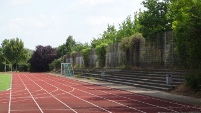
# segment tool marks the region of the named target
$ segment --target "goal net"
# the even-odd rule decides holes
[[[64,75],[69,76],[73,76],[74,74],[73,69],[71,63],[61,63],[61,74]]]

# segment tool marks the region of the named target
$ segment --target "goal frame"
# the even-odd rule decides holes
[[[74,76],[74,71],[72,66],[71,63],[61,63],[61,75],[70,76]]]

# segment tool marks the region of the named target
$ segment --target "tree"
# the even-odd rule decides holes
[[[72,51],[81,52],[82,50],[83,49],[91,47],[89,46],[88,43],[83,44],[79,42],[76,42],[74,46],[72,47]]]
[[[108,44],[106,43],[102,43],[96,47],[95,50],[96,54],[98,55],[98,59],[99,65],[100,67],[104,67],[105,65],[106,56],[107,48]]]
[[[173,25],[174,32],[176,39],[177,49],[179,53],[180,58],[181,58],[184,65],[193,70],[200,69],[201,71],[201,63],[200,65],[201,59],[201,35],[200,36],[201,29],[201,11],[200,6],[201,8],[201,4],[200,0],[171,0],[171,13],[173,16]]]
[[[158,33],[170,30],[172,29],[171,27],[172,19],[167,15],[169,10],[168,8],[169,4],[169,0],[161,0],[163,1],[155,0],[144,0],[142,3],[147,10],[144,11],[139,13],[139,22],[141,26],[140,30],[145,38],[150,40],[155,38],[157,34]]]
[[[116,35],[117,40],[116,38],[117,42],[120,42],[122,38],[127,37],[129,37],[135,33],[136,31],[135,26],[136,28],[136,24],[133,22],[136,22],[132,20],[131,17],[132,16],[129,16],[125,19],[127,20],[125,20],[120,24],[119,25],[119,30],[117,32],[117,37]]]
[[[58,59],[53,60],[49,65],[50,70],[53,71],[59,71],[57,70],[61,69],[62,58],[58,58]]]
[[[64,44],[60,45],[60,46],[56,48],[57,54],[57,58],[59,58],[66,54],[67,52],[66,46],[67,45]]]
[[[106,42],[111,43],[115,43],[116,41],[117,30],[116,30],[114,25],[108,25],[107,30],[103,32],[102,37],[103,40],[106,40]]]
[[[16,70],[17,72],[18,63],[26,62],[28,59],[28,51],[24,48],[24,44],[21,39],[17,38],[15,39],[9,39],[11,40],[5,39],[2,44],[3,52],[5,60],[11,63],[12,64],[16,64]]]
[[[1,46],[0,49],[0,71],[4,71],[4,65],[3,65],[5,61],[3,54],[3,50]]]
[[[177,49],[183,65],[184,65],[186,69],[188,69],[190,73],[186,75],[186,84],[193,88],[197,90],[201,89],[201,63],[201,34],[200,36],[201,28],[201,4],[200,0],[171,0],[170,10],[170,14],[173,15],[173,24],[172,24],[176,41]]]
[[[130,62],[131,61],[130,54],[131,54],[130,51],[130,38],[129,37],[126,37],[122,38],[122,39],[120,43],[120,49],[125,52],[125,60],[124,65],[125,63],[125,68],[128,69],[131,67]]]
[[[52,46],[43,46],[40,45],[36,46],[36,49],[33,54],[30,60],[31,70],[32,71],[40,72],[44,72],[49,71],[49,65],[56,57],[56,49],[51,47]]]
[[[96,48],[97,46],[102,44],[103,43],[111,44],[116,42],[116,36],[117,32],[114,25],[108,25],[107,30],[103,32],[104,33],[99,36],[102,36],[97,39],[94,38],[91,43],[92,48]]]
[[[70,54],[72,51],[73,46],[75,46],[75,42],[76,43],[72,36],[69,36],[66,41],[66,50],[67,54]]]
[[[86,48],[81,51],[83,56],[84,64],[87,69],[89,66],[90,57],[89,59],[90,55],[90,52],[91,48]]]

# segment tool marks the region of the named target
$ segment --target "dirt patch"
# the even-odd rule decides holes
[[[180,85],[171,91],[170,93],[174,94],[187,96],[192,97],[198,98],[201,99],[201,91],[196,91],[186,86],[184,82],[183,84]]]

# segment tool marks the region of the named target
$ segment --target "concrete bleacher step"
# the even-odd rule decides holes
[[[134,79],[130,80],[132,79],[126,80],[116,78],[112,79],[107,79],[107,78],[104,80],[108,81],[108,80],[112,81],[116,81],[129,84],[139,84],[138,87],[141,83],[141,85],[153,86],[158,87],[164,87],[165,89],[165,87],[169,88],[170,86],[165,83],[165,81],[154,81],[156,82],[152,81],[148,81],[138,80],[139,79],[133,80]],[[175,86],[174,84],[173,86]]]
[[[169,90],[173,87],[175,87],[182,83],[184,80],[183,72],[171,72],[172,75],[173,80],[173,84],[171,85],[167,85],[166,82],[166,74],[167,76],[170,72],[166,71],[158,71],[160,70],[154,71],[133,71],[106,71],[105,74],[106,74],[104,78],[101,77],[101,71],[97,70],[95,71],[81,71],[75,72],[81,75],[81,77],[83,77],[87,78],[92,77],[97,80],[101,81],[105,81],[115,83],[127,85],[138,87],[142,87],[143,88],[160,90],[167,91]]]
[[[169,90],[171,86],[167,87],[159,87],[145,84],[141,84],[133,83],[118,81],[110,80],[105,80],[105,81],[113,83],[121,84],[126,85],[138,87],[149,89],[160,90],[164,91],[168,91]]]
[[[129,80],[141,81],[148,82],[161,83],[163,83],[161,84],[166,83],[166,77],[165,76],[157,77],[152,76],[154,77],[148,76],[135,76],[137,75],[131,76],[123,75],[121,76],[117,75],[114,75],[110,76],[105,76],[109,79],[114,79],[118,78],[116,79]],[[174,76],[173,79],[174,84],[179,84],[184,81],[183,79],[179,80],[178,79],[174,79]]]

